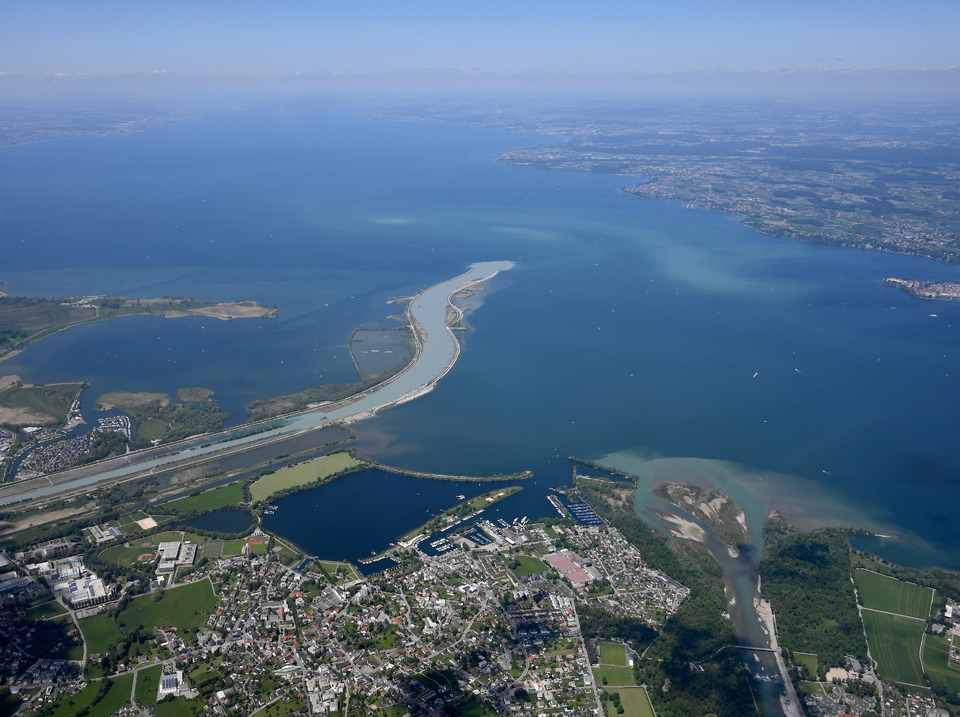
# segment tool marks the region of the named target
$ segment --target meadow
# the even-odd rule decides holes
[[[931,635],[927,635],[924,642],[923,656],[927,677],[933,685],[952,693],[960,693],[960,669],[949,665],[949,645],[946,639]]]
[[[337,453],[286,468],[264,476],[251,485],[250,491],[252,502],[265,501],[276,493],[296,487],[305,486],[328,477],[347,469],[363,464],[347,453]]]
[[[878,670],[881,676],[902,683],[925,686],[919,656],[922,637],[927,624],[919,620],[864,610],[862,615],[871,654],[878,664]]]
[[[243,482],[237,482],[194,495],[189,496],[166,503],[164,507],[180,512],[203,511],[209,511],[228,506],[237,506],[244,501]]]
[[[619,695],[621,703],[624,709],[623,717],[656,717],[645,688],[641,687],[628,687],[615,690]],[[620,717],[617,713],[613,701],[604,702],[608,717]]]
[[[929,616],[934,590],[859,568],[854,571],[861,604],[871,609],[924,619]]]

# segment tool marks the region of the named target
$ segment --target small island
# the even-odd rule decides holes
[[[931,281],[909,280],[894,278],[885,278],[884,283],[888,285],[905,291],[918,298],[932,300],[960,300],[960,283],[937,282]]]

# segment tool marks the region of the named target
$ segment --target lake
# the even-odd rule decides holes
[[[548,140],[461,125],[373,122],[358,115],[363,106],[310,107],[295,104],[282,109],[216,114],[135,136],[73,139],[0,148],[0,188],[3,198],[4,291],[27,294],[185,295],[212,301],[251,299],[279,306],[276,320],[229,321],[135,317],[85,326],[55,335],[3,364],[2,370],[38,382],[87,380],[84,407],[108,390],[173,392],[183,386],[208,386],[237,424],[248,402],[327,382],[356,380],[346,343],[353,328],[391,328],[396,307],[384,302],[462,273],[477,261],[514,261],[474,298],[459,362],[431,393],[354,426],[360,453],[393,465],[430,472],[483,475],[531,469],[537,475],[516,501],[530,517],[552,514],[543,490],[570,482],[569,457],[720,461],[746,480],[777,474],[783,492],[802,490],[848,522],[887,526],[898,536],[896,557],[902,562],[960,567],[953,537],[960,526],[946,496],[960,479],[957,303],[921,301],[883,285],[885,276],[960,281],[960,267],[917,258],[797,243],[757,234],[732,217],[621,194],[630,179],[500,166],[497,152]],[[408,487],[367,495],[368,502],[401,505]],[[803,496],[763,497],[763,505]],[[352,539],[367,547],[359,524]]]

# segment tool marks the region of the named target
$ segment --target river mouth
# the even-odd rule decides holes
[[[449,308],[459,311],[452,303],[453,295],[465,288],[480,283],[514,267],[510,260],[474,263],[469,271],[425,289],[412,298],[406,313],[417,337],[417,353],[405,369],[386,381],[358,395],[330,405],[315,407],[299,414],[236,427],[219,434],[190,439],[158,456],[155,449],[107,461],[99,471],[93,466],[77,471],[67,471],[59,475],[55,484],[43,479],[36,484],[25,481],[7,488],[0,497],[0,505],[59,494],[65,491],[92,485],[108,479],[118,479],[161,470],[168,471],[177,465],[243,450],[249,446],[337,424],[346,424],[368,418],[384,408],[403,404],[427,393],[452,368],[460,353],[460,344],[449,325]]]

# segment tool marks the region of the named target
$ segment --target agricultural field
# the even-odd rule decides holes
[[[125,675],[112,679],[111,687],[101,700],[90,708],[88,717],[109,717],[129,702],[132,685],[133,675]],[[64,696],[55,703],[49,717],[73,717],[93,702],[100,688],[100,682],[93,682],[76,695]]]
[[[600,663],[604,665],[627,666],[626,653],[624,645],[617,643],[601,643],[600,648]]]
[[[929,616],[934,590],[858,568],[854,572],[861,604],[867,608],[923,619]]]
[[[520,578],[550,570],[549,566],[537,558],[523,555],[510,556],[519,564],[516,568],[511,568],[511,570],[516,577]]]
[[[108,652],[110,647],[118,642],[122,636],[121,632],[114,619],[106,613],[100,613],[94,616],[80,620],[80,626],[87,646],[88,654],[102,654]]]
[[[949,645],[947,639],[926,634],[923,651],[924,661],[927,677],[933,685],[951,693],[960,693],[960,668],[949,665]]]
[[[262,477],[253,484],[250,489],[252,503],[266,500],[277,492],[300,486],[304,486],[333,475],[343,470],[363,464],[347,453],[337,453],[283,469],[271,474]]]
[[[865,610],[861,613],[871,654],[878,664],[878,671],[881,676],[902,683],[925,686],[919,656],[922,636],[926,628],[926,623],[920,620]]]
[[[137,680],[135,690],[135,698],[145,707],[156,704],[156,700],[162,667],[160,664],[156,666],[140,670],[137,675]]]
[[[201,511],[208,511],[227,506],[237,506],[244,501],[244,485],[241,481],[207,491],[197,495],[193,495],[166,503],[164,507],[180,512]]]
[[[135,629],[140,626],[150,631],[159,626],[176,627],[180,636],[184,636],[196,631],[200,626],[205,625],[207,618],[216,607],[216,598],[209,580],[202,580],[197,582],[168,589],[160,602],[154,602],[151,594],[139,597],[130,602],[116,620],[122,629]]]
[[[638,687],[614,689],[619,695],[621,703],[624,709],[623,717],[656,717],[645,688]],[[620,717],[617,713],[613,701],[604,701],[607,717]]]
[[[605,667],[593,668],[594,677],[598,685],[603,686],[636,686],[634,672],[632,669],[625,667]]]

